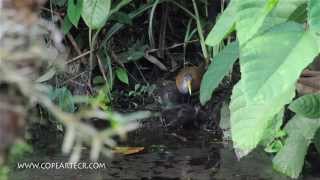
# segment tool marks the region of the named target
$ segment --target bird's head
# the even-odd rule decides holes
[[[184,75],[182,80],[181,89],[180,91],[185,94],[189,93],[190,96],[192,93],[192,82],[193,78],[192,78],[191,74],[187,74],[185,75]]]

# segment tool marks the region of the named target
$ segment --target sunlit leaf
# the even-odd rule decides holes
[[[254,36],[258,31],[263,24],[264,21],[269,12],[275,7],[279,0],[236,0],[237,11],[236,24],[237,36],[239,40],[239,42],[241,46]]]
[[[318,0],[309,0],[308,7],[308,22],[310,26],[310,28],[313,32],[318,33],[320,32],[320,4]]]
[[[269,13],[264,20],[263,24],[259,30],[258,34],[259,33],[266,31],[275,26],[286,22],[289,20],[294,21],[299,21],[305,10],[298,9],[302,7],[299,7],[304,5],[302,4],[306,4],[307,0],[290,0],[290,4],[289,2],[280,0],[274,8]]]
[[[231,131],[234,147],[246,153],[242,153],[242,155],[245,155],[254,149],[265,137],[267,129],[274,120],[274,116],[281,111],[284,104],[289,103],[295,94],[295,90],[294,85],[285,92],[280,93],[263,102],[252,102],[247,100],[244,93],[242,79],[233,89],[230,106],[231,118]]]
[[[233,90],[232,100],[230,105],[231,111],[231,120],[232,138],[235,146],[240,149],[249,151],[256,147],[258,143],[262,140],[264,133],[275,114],[279,112],[284,105],[290,102],[294,95],[294,85],[301,72],[313,59],[317,54],[317,46],[313,40],[309,32],[305,32],[302,26],[298,24],[289,22],[276,26],[265,33],[252,39],[244,46],[240,50],[240,58],[241,74],[242,78],[239,85]]]
[[[264,102],[288,90],[296,82],[304,68],[312,62],[314,58],[318,53],[318,47],[310,32],[304,30],[303,25],[291,22],[286,23],[275,26],[265,33],[253,39],[240,49],[240,58],[241,74],[243,82],[244,93],[249,101],[258,102],[256,101]]]
[[[111,4],[111,0],[83,0],[83,5],[81,15],[88,27],[89,27],[92,29],[96,29],[100,28],[104,25],[108,18],[110,10]]]

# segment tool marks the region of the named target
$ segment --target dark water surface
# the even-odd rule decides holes
[[[272,170],[271,161],[267,155],[261,151],[256,151],[239,161],[236,158],[230,144],[220,142],[214,138],[213,132],[208,132],[201,130],[183,130],[172,133],[167,131],[163,127],[151,128],[146,127],[138,130],[130,134],[126,145],[131,146],[141,146],[145,147],[145,151],[137,154],[122,156],[116,156],[111,160],[101,157],[99,162],[106,163],[107,167],[102,169],[88,170],[62,169],[50,169],[46,170],[40,169],[13,169],[10,175],[10,179],[15,180],[112,180],[120,179],[127,180],[207,180],[213,179],[228,180],[253,180],[257,179],[274,180],[290,179],[279,174]],[[41,153],[34,153],[22,162],[55,162],[59,163],[68,161],[68,157],[62,155],[58,153],[49,155]],[[85,149],[83,155],[81,162],[89,162],[87,155],[89,150]],[[304,177],[303,179],[320,179],[313,177]]]

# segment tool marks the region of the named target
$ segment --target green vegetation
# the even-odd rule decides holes
[[[274,168],[278,171],[295,178],[299,176],[303,166],[308,147],[313,141],[316,132],[319,128],[320,113],[318,94],[306,95],[292,102],[295,95],[295,85],[301,73],[314,59],[319,53],[319,23],[320,6],[313,0],[298,1],[264,0],[259,1],[251,0],[232,0],[206,39],[207,46],[216,46],[234,30],[239,44],[239,49],[234,48],[232,54],[239,54],[239,60],[241,72],[241,80],[234,86],[230,104],[232,141],[238,152],[238,156],[241,157],[247,154],[259,145],[264,145],[266,138],[270,142],[267,149],[278,152],[273,160]],[[209,98],[219,79],[211,82],[205,78],[216,69],[222,69],[223,65],[217,63],[209,67],[204,79],[200,98],[204,104]],[[286,104],[290,104],[289,109],[297,114],[285,126],[280,132],[283,121],[283,109]],[[223,59],[226,65],[230,63],[230,57],[227,56]],[[225,68],[222,72],[216,70],[223,76],[230,69]],[[208,83],[213,84],[210,89]],[[219,61],[222,55],[217,57]],[[285,140],[283,144],[280,139]]]
[[[0,85],[5,87],[5,92],[11,92],[12,88],[27,102],[31,104],[28,110],[34,108],[35,104],[48,112],[45,118],[53,119],[63,126],[64,136],[62,151],[70,156],[74,162],[80,159],[82,145],[91,146],[90,157],[95,161],[101,153],[110,157],[112,147],[117,146],[113,137],[117,135],[123,137],[125,133],[137,127],[136,120],[152,116],[150,112],[138,112],[126,115],[115,111],[124,109],[116,108],[118,98],[136,99],[144,101],[144,97],[152,97],[158,82],[149,82],[144,73],[144,68],[154,72],[154,67],[160,72],[176,72],[175,64],[187,64],[188,45],[194,43],[199,45],[197,52],[201,50],[200,55],[189,58],[197,57],[208,66],[202,80],[199,97],[200,103],[204,105],[215,97],[213,93],[225,76],[231,76],[234,67],[240,66],[241,78],[233,88],[229,106],[230,114],[231,138],[238,157],[241,158],[260,146],[273,156],[273,169],[296,179],[302,171],[309,145],[314,144],[320,154],[320,94],[315,93],[297,97],[296,84],[303,71],[312,63],[320,51],[320,3],[316,0],[231,0],[227,3],[214,5],[223,7],[214,25],[208,18],[208,2],[204,0],[181,1],[167,0],[134,1],[130,0],[52,0],[40,10],[43,17],[53,21],[58,19],[65,43],[71,47],[69,60],[61,62],[67,58],[56,55],[52,60],[48,52],[39,47],[36,55],[30,58],[39,66],[30,70],[38,73],[36,78],[27,77],[19,71],[19,64],[10,59],[10,51],[0,49],[0,57],[10,64],[7,68],[1,64],[0,75]],[[178,27],[168,22],[167,12],[170,7],[180,11],[177,17],[183,19],[183,27]],[[87,120],[94,119],[105,120],[106,127],[100,130],[87,124]],[[53,35],[46,34],[48,42],[47,46],[61,54]],[[166,51],[182,46],[183,57],[174,57],[174,52],[167,56],[163,55]],[[25,33],[16,36],[32,36],[29,44],[37,44],[39,34]],[[21,147],[11,156],[20,157],[23,151],[30,151],[30,149]],[[167,28],[178,38],[166,38]],[[0,167],[0,178],[9,171],[4,167]],[[65,66],[76,69],[76,73],[68,70],[60,70]],[[154,151],[163,151],[164,147],[154,145]],[[284,114],[289,111],[295,115],[289,118]],[[24,53],[33,53],[33,46]],[[161,4],[162,13],[160,19],[158,13]],[[146,62],[154,66],[143,66]],[[78,94],[73,94],[76,90],[82,91]],[[170,63],[163,61],[170,58]],[[124,105],[131,106],[127,101]],[[74,79],[80,79],[75,84]]]

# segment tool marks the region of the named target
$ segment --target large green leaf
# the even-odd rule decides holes
[[[268,99],[272,99],[285,92],[295,83],[303,69],[314,60],[313,59],[318,53],[317,45],[309,31],[305,32],[303,26],[299,24],[291,22],[287,22],[276,26],[265,33],[253,39],[240,49],[240,61],[243,84],[243,89],[248,101],[257,102],[257,101],[261,102],[268,101]]]
[[[235,23],[236,19],[236,9],[235,2],[237,1],[231,1],[231,2],[219,18],[217,22],[213,28],[210,32],[206,39],[205,43],[210,46],[215,46],[219,44],[231,30]]]
[[[288,17],[292,17],[295,12],[299,6],[300,6],[307,3],[308,0],[294,0],[286,1],[280,0],[275,8],[270,13],[271,16],[273,17],[277,17],[286,20],[290,18]]]
[[[286,126],[284,130],[288,133],[288,137],[283,148],[279,151],[273,160],[273,165],[276,170],[281,172],[293,178],[297,178],[301,171],[304,163],[304,159],[308,148],[316,132],[320,126],[320,121],[316,121],[313,119],[306,118],[299,115],[295,115],[289,122]]]
[[[264,21],[270,11],[274,8],[278,1],[279,0],[235,0],[238,2],[236,3],[237,9],[236,24],[237,36],[239,40],[239,42],[241,46],[254,36],[258,31],[263,24]]]
[[[307,0],[290,0],[290,2],[288,1],[279,1],[278,3],[268,15],[264,20],[264,22],[258,33],[262,33],[277,25],[289,21],[287,20],[298,21],[300,17],[302,15],[297,13],[302,13],[306,11],[302,10],[300,6],[303,6],[303,4],[306,4]]]
[[[293,178],[297,178],[299,175],[303,166],[304,162],[304,158],[307,152],[307,151],[309,144],[303,136],[297,134],[293,134],[286,140],[286,144],[285,145],[277,154],[273,160],[273,165],[274,169],[287,175]]]
[[[68,0],[68,5],[67,12],[69,20],[71,21],[73,25],[77,27],[78,25],[79,20],[81,16],[82,7],[83,3],[83,0]]]
[[[231,113],[231,123],[232,137],[235,147],[245,151],[251,151],[264,137],[264,133],[269,127],[273,117],[279,112],[284,105],[290,102],[294,95],[294,85],[301,72],[313,59],[317,54],[317,46],[313,40],[309,32],[305,32],[302,26],[295,23],[290,22],[278,25],[262,34],[249,41],[246,45],[240,48],[240,62],[242,78],[239,85],[233,90],[232,100],[230,105]]]
[[[320,95],[319,93],[317,94],[311,94],[305,95],[297,99],[290,104],[289,109],[291,110],[297,114],[310,118],[320,118]]]
[[[230,107],[231,117],[231,131],[234,147],[248,153],[252,150],[259,144],[261,140],[267,138],[265,137],[267,129],[274,120],[275,115],[280,112],[284,104],[289,103],[295,94],[295,90],[294,85],[286,91],[278,94],[263,102],[256,102],[248,101],[245,95],[243,83],[243,80],[240,80],[234,88],[231,99]]]
[[[233,42],[224,48],[218,55],[213,58],[213,63],[211,63],[203,77],[201,84],[200,93],[200,100],[201,104],[204,104],[211,98],[213,90],[218,86],[220,82],[223,78],[230,70],[231,69],[234,62],[235,62],[239,55],[239,49],[238,42]]]
[[[83,6],[82,10],[81,15],[88,27],[89,27],[92,29],[96,29],[100,28],[104,25],[108,18],[110,10],[111,4],[111,0],[83,0]]]
[[[320,5],[319,0],[309,0],[308,7],[308,22],[312,31],[317,33],[320,32]]]

